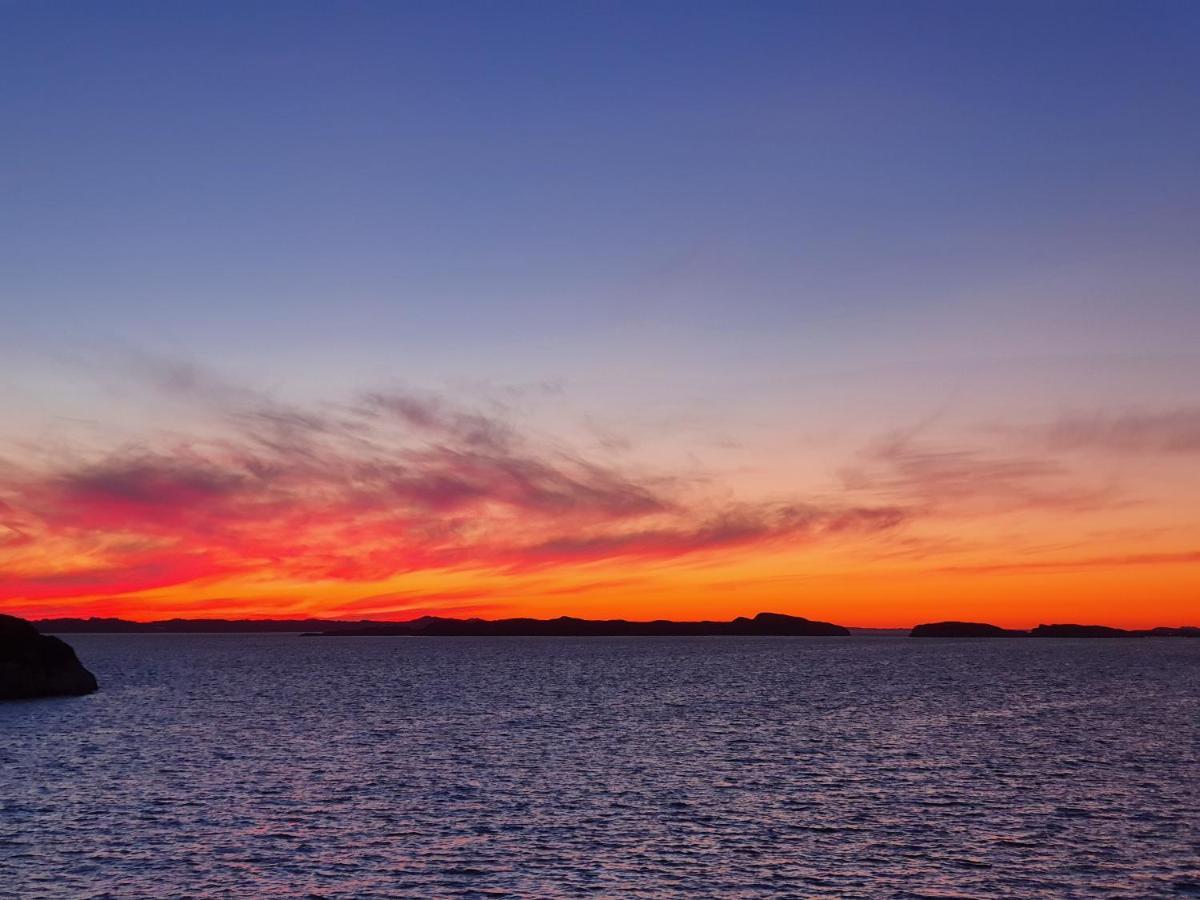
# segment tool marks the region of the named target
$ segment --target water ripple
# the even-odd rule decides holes
[[[98,695],[0,705],[0,897],[286,896],[299,897],[733,896],[950,897],[1196,896],[1200,887],[1200,641],[913,641],[892,638],[388,639],[318,640],[287,636],[81,635],[70,638],[104,686]]]

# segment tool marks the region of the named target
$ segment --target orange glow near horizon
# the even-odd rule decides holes
[[[1021,628],[1052,621],[1139,627],[1200,623],[1200,544],[1190,512],[1200,506],[1200,485],[1186,457],[1159,454],[1156,466],[1138,468],[1137,492],[1112,475],[1124,457],[1105,447],[1115,427],[1103,422],[1090,438],[1077,423],[1070,434],[1083,449],[1036,448],[1041,431],[1016,435],[1011,448],[955,446],[890,436],[852,455],[836,479],[808,487],[793,483],[823,470],[818,458],[757,465],[753,477],[672,474],[562,450],[519,432],[511,423],[422,398],[376,394],[322,415],[273,405],[237,411],[234,430],[206,438],[145,440],[134,450],[116,449],[7,466],[0,481],[0,610],[29,618],[107,616],[143,620],[178,617],[404,619],[430,614],[451,616],[724,619],[770,610],[861,627],[902,627],[955,618]],[[1117,430],[1123,454],[1133,425]],[[1158,432],[1175,424],[1166,419],[1150,423]]]
[[[783,612],[855,627],[908,627],[919,622],[947,620],[985,621],[1019,629],[1046,622],[1083,622],[1134,628],[1197,623],[1196,597],[1200,584],[1194,560],[1097,562],[995,572],[929,571],[925,566],[876,563],[855,569],[816,568],[805,572],[805,554],[778,550],[743,553],[682,564],[611,562],[558,571],[520,574],[475,569],[437,570],[376,581],[295,581],[260,575],[247,578],[203,578],[114,595],[87,592],[39,599],[5,597],[0,609],[29,619],[68,616],[116,617],[140,621],[170,618],[303,618],[403,620],[425,615],[494,618],[517,616],[649,619],[726,619],[763,611]]]

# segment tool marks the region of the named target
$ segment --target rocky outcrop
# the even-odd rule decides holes
[[[7,700],[66,695],[83,695],[97,690],[98,685],[94,675],[83,666],[70,646],[56,637],[43,635],[29,622],[12,616],[0,615],[0,700]]]
[[[947,621],[943,622],[921,624],[914,627],[910,633],[910,637],[969,638],[1025,637],[1029,635],[1025,631],[1005,629],[995,625],[984,623]]]

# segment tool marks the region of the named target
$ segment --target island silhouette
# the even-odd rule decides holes
[[[1130,630],[1101,625],[1061,624],[1042,624],[1030,630],[1007,629],[988,623],[945,621],[917,625],[910,632],[910,637],[921,638],[1000,638],[1004,637],[1063,638],[1125,638],[1148,637],[1200,637],[1200,627],[1190,626],[1169,627],[1163,626],[1150,629],[1140,629]]]
[[[840,625],[777,613],[761,612],[752,618],[738,617],[730,621],[672,621],[590,620],[565,616],[552,619],[516,618],[493,620],[426,617],[408,622],[376,624],[311,632],[305,636],[532,636],[676,636],[763,635],[833,637],[850,636],[850,629]]]
[[[594,620],[565,616],[550,619],[514,618],[491,620],[476,618],[463,619],[429,616],[404,621],[305,619],[172,619],[149,621],[135,621],[111,617],[39,619],[31,624],[42,632],[53,634],[88,633],[194,633],[300,633],[304,636],[645,636],[732,635],[833,636],[904,633],[902,629],[856,628],[779,613],[761,612],[752,617],[738,617],[729,621],[633,621],[621,619]],[[1200,626],[1169,626],[1132,630],[1092,624],[1043,624],[1031,629],[1010,629],[985,622],[945,621],[915,625],[908,634],[915,638],[978,638],[1033,637],[1052,638],[1200,637]]]

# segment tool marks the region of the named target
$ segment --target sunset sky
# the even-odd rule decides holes
[[[864,627],[956,618],[1016,626],[1066,620],[1130,626],[1200,624],[1200,3],[1027,3],[49,3],[0,3],[0,611],[25,616],[412,618],[421,615],[726,618],[770,609]]]

